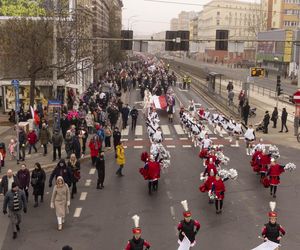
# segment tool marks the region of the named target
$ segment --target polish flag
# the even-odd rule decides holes
[[[167,108],[167,104],[166,97],[164,96],[158,96],[154,95],[156,96],[152,96],[153,103],[156,109],[161,109],[165,110]]]

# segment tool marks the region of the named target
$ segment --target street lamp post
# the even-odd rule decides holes
[[[129,31],[130,27],[130,20],[135,17],[138,17],[138,15],[134,15],[128,18],[128,27],[127,25]]]

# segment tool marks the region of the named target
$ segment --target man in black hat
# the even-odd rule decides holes
[[[16,182],[12,183],[12,189],[6,193],[3,204],[3,213],[7,215],[7,207],[9,210],[9,215],[12,226],[13,232],[13,238],[14,240],[17,236],[17,232],[20,231],[21,215],[21,213],[22,209],[25,214],[27,211],[27,206],[25,194],[21,189],[20,191]]]

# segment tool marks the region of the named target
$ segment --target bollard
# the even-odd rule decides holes
[[[295,115],[294,120],[294,136],[297,136],[298,135],[299,123],[299,117],[296,117]]]

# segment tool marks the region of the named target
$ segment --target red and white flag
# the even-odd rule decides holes
[[[164,96],[152,96],[153,103],[155,108],[157,109],[161,109],[165,110],[167,108],[167,104],[166,97]]]

